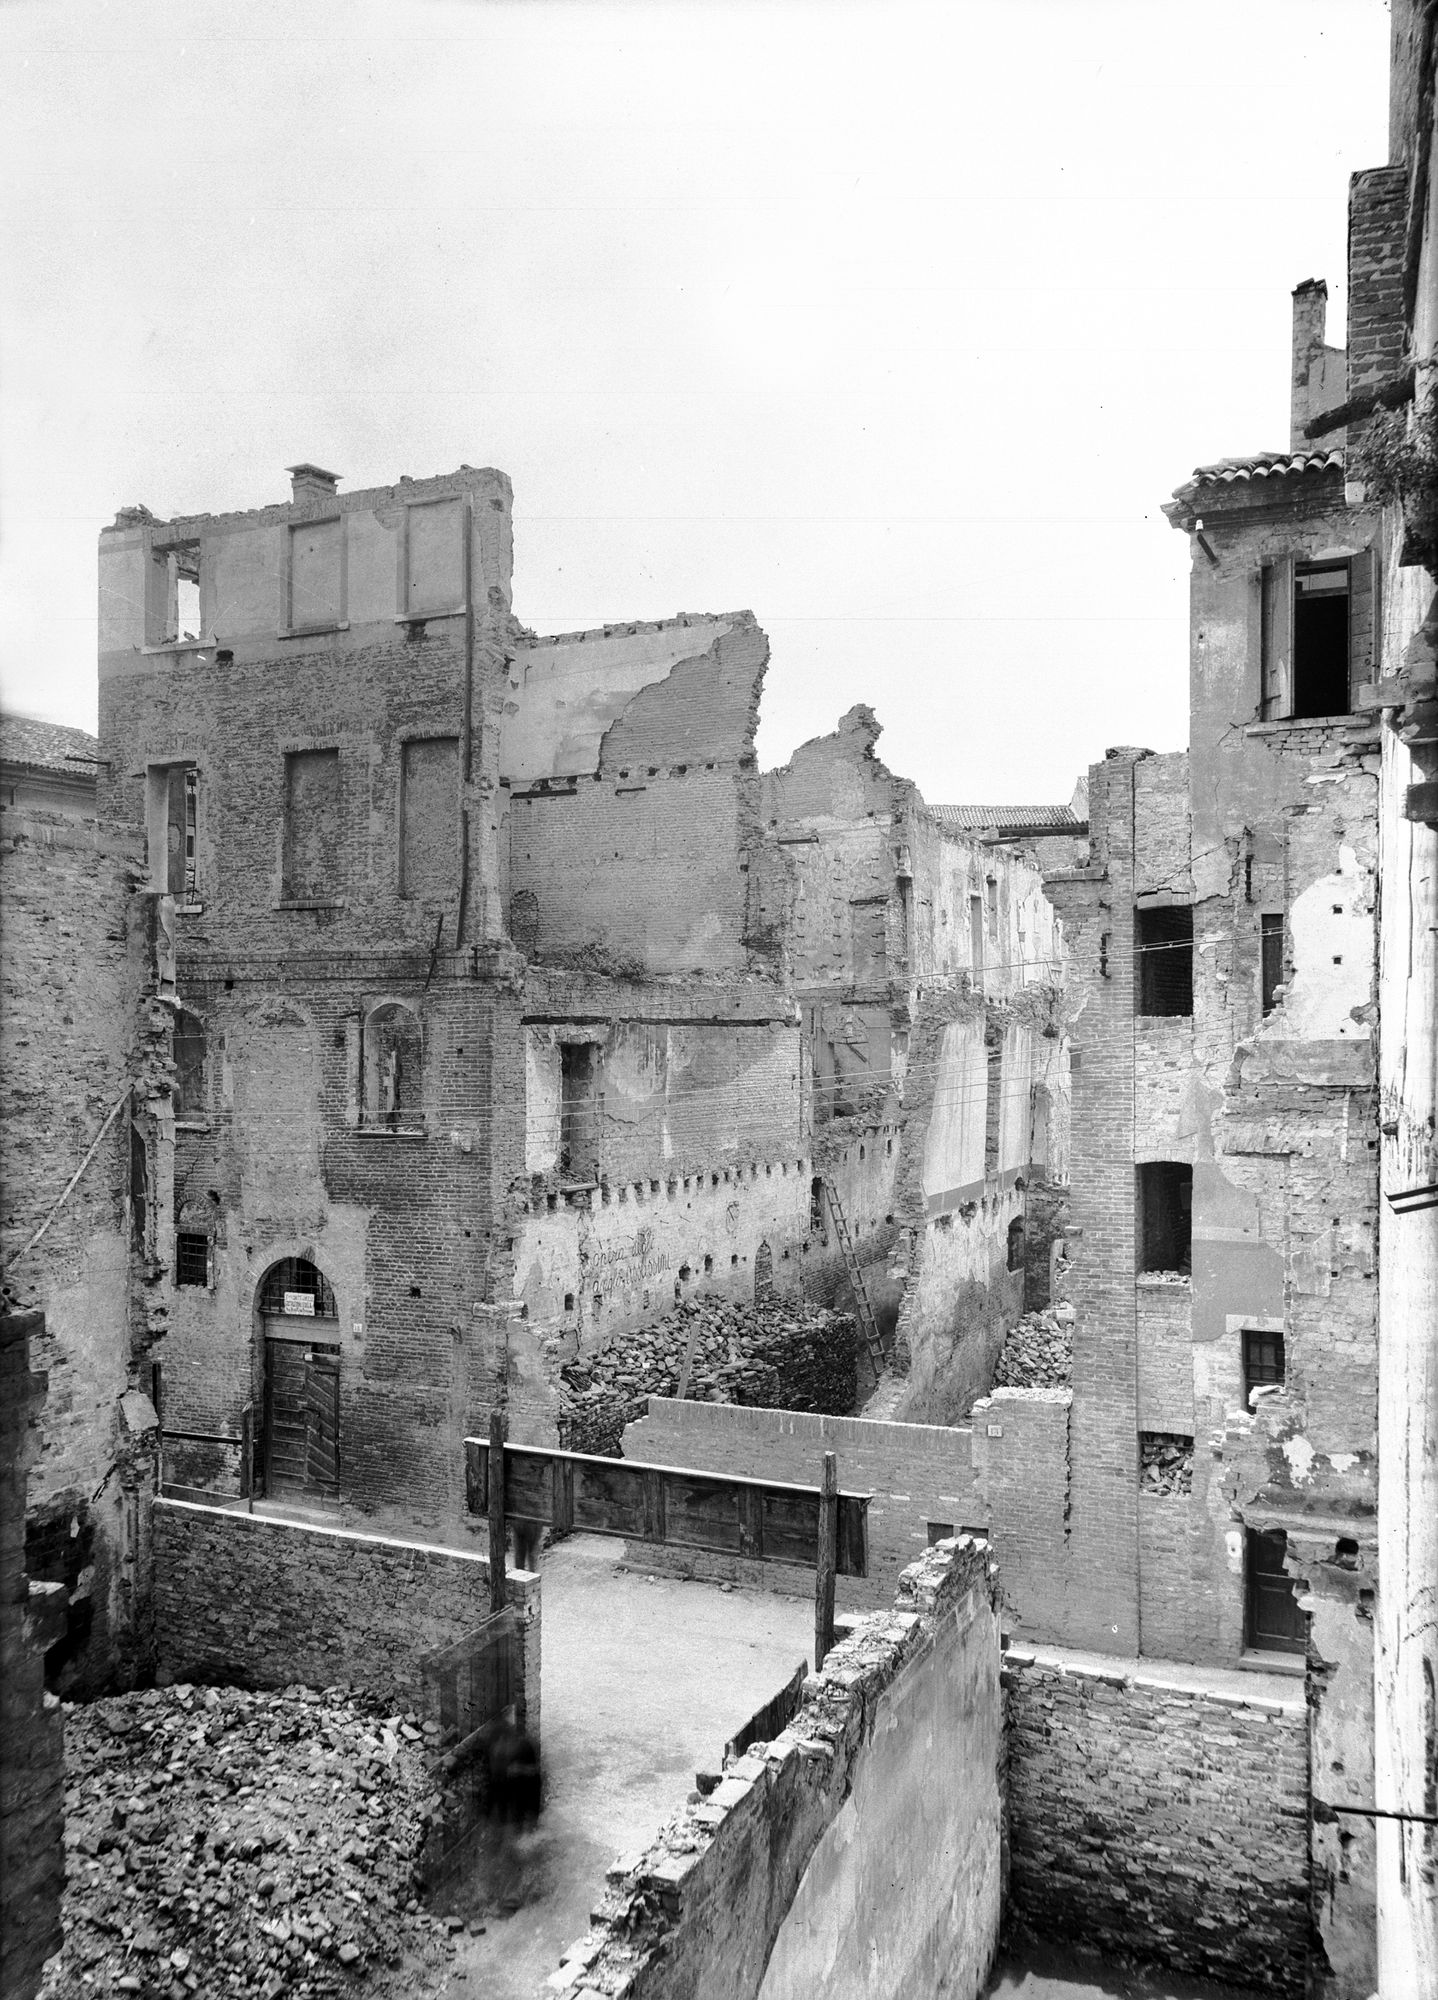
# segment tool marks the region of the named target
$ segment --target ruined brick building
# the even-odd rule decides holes
[[[917,1384],[953,1398],[975,1394],[1021,1300],[1025,1184],[1035,1158],[1062,1173],[1064,1085],[1054,1003],[1062,951],[1036,863],[941,824],[872,754],[878,725],[862,710],[763,778],[752,747],[768,643],[747,612],[536,638],[512,616],[509,482],[476,470],[354,494],[305,464],[283,506],[167,522],[127,509],[101,539],[101,813],[145,843],[161,997],[173,1015],[174,1096],[147,1140],[163,1395],[167,1482],[223,1491],[257,1489],[454,1518],[465,1437],[505,1406],[515,1437],[552,1437],[556,1367],[696,1293],[795,1288],[828,1297],[844,1282],[830,1223],[837,1200],[891,1320],[901,1308]]]

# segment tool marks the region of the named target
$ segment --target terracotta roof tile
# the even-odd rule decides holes
[[[100,752],[99,739],[85,730],[9,713],[0,713],[0,760],[35,768],[55,770],[79,776],[94,776]]]
[[[972,831],[980,831],[993,828],[999,831],[1017,829],[1062,832],[1078,832],[1086,829],[1088,821],[1079,819],[1069,805],[933,805],[928,809],[940,823]]]

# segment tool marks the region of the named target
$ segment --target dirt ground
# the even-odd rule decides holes
[[[537,1831],[505,1843],[487,1829],[473,1874],[438,1907],[486,1927],[482,1936],[465,1931],[436,1991],[486,2000],[534,2000],[566,1947],[585,1932],[609,1865],[620,1853],[640,1851],[692,1788],[696,1769],[719,1769],[724,1741],[812,1654],[813,1602],[666,1578],[649,1581],[643,1568],[628,1569],[624,1543],[578,1535],[545,1554],[543,1562],[542,1723],[545,1805]]]
[[[1260,1994],[1248,1989],[1137,1968],[1114,1967],[1054,1944],[1016,1941],[1002,1953],[985,1993],[985,2000],[1260,2000]]]

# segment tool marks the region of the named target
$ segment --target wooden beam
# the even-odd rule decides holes
[[[818,1523],[815,1597],[815,1638],[814,1671],[819,1673],[827,1653],[834,1644],[835,1575],[837,1556],[838,1485],[836,1459],[832,1452],[823,1454]]]

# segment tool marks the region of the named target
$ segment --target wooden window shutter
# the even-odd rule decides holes
[[[1294,566],[1292,557],[1283,557],[1263,565],[1261,578],[1262,598],[1261,668],[1259,719],[1264,721],[1277,719],[1290,714],[1292,706],[1292,646]]]
[[[1350,708],[1356,705],[1360,685],[1378,679],[1379,630],[1378,625],[1378,573],[1374,550],[1370,547],[1351,558],[1349,565],[1349,678]]]

